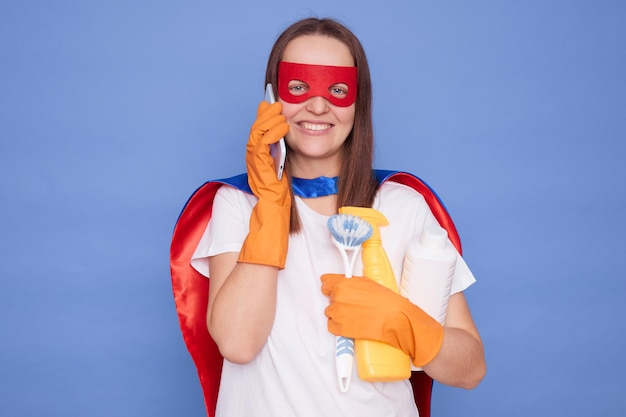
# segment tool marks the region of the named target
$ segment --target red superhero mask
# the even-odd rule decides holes
[[[326,99],[334,105],[341,107],[347,107],[353,104],[356,100],[357,88],[357,67],[344,67],[300,64],[281,61],[279,65],[278,76],[278,92],[279,96],[283,101],[294,104],[301,103],[312,97],[320,96]],[[307,84],[308,89],[304,94],[298,95],[293,95],[289,88],[289,83],[294,80],[302,81]],[[347,85],[347,95],[340,97],[331,94],[331,87],[341,83]]]

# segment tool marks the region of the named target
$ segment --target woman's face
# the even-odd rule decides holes
[[[286,140],[290,149],[290,169],[293,176],[324,175],[329,176],[338,174],[342,146],[353,127],[355,114],[355,103],[345,107],[335,106],[322,96],[314,96],[300,103],[290,103],[279,98],[283,106],[283,112],[290,127]],[[327,36],[315,35],[306,35],[294,39],[287,46],[283,55],[283,61],[292,63],[346,67],[355,66],[354,61],[347,46],[336,39]],[[288,87],[298,95],[307,88],[307,84],[297,80],[291,80]],[[334,85],[330,94],[338,95],[345,94],[346,85]],[[322,172],[309,172],[306,167],[320,167],[319,163],[311,166],[311,162],[321,162]]]

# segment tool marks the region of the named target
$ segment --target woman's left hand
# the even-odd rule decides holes
[[[321,277],[322,281],[322,292],[329,297],[330,304],[324,312],[328,318],[328,329],[333,334],[356,339],[377,340],[399,348],[411,357],[415,366],[423,366],[432,360],[440,350],[443,339],[443,326],[406,298],[365,277],[356,277],[348,278],[339,274],[326,274]]]

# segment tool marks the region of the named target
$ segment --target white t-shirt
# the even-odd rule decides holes
[[[418,415],[409,381],[370,383],[360,380],[354,368],[349,392],[344,394],[339,391],[335,370],[335,336],[328,331],[324,310],[328,305],[328,298],[321,293],[320,275],[327,273],[344,273],[340,252],[332,243],[327,226],[328,217],[311,210],[300,198],[295,198],[302,225],[302,232],[290,236],[286,266],[278,275],[276,317],[267,341],[255,359],[243,366],[224,361],[217,407],[217,417],[248,416],[283,416],[316,417],[320,416],[405,417]],[[396,279],[399,284],[406,247],[414,239],[419,238],[425,226],[437,222],[421,195],[409,187],[389,181],[381,186],[373,206],[387,217],[389,225],[381,228],[382,243],[393,267]],[[228,186],[218,189],[213,205],[212,219],[193,256],[192,264],[199,272],[208,277],[208,257],[227,252],[238,252],[248,232],[250,214],[256,202],[255,197]],[[451,293],[461,292],[476,280],[463,260],[459,255]],[[362,275],[362,264],[357,259],[355,275]]]

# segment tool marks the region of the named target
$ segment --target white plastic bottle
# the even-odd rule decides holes
[[[446,230],[437,225],[426,226],[420,239],[414,241],[408,246],[404,261],[400,287],[400,293],[422,309],[440,323],[444,324],[450,294],[457,256],[456,250],[448,240],[448,235]]]

